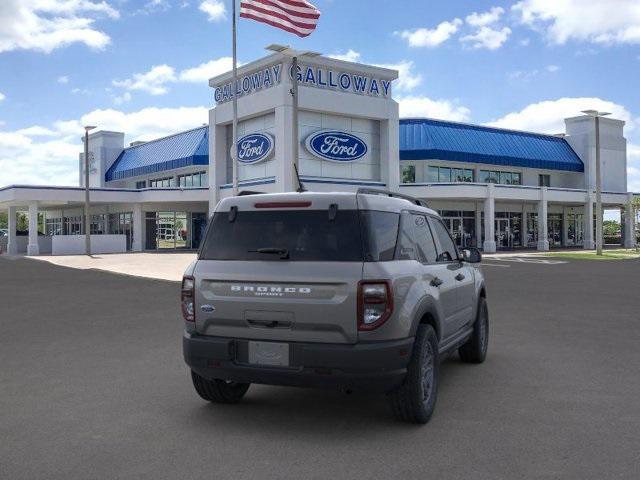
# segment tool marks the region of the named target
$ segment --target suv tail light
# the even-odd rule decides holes
[[[182,281],[181,294],[181,304],[183,316],[185,321],[190,322],[195,322],[194,289],[195,285],[195,281],[193,277],[189,276],[185,276]]]
[[[388,320],[393,310],[393,296],[390,280],[368,280],[366,281],[360,281],[358,285],[358,329],[362,331],[374,330]]]

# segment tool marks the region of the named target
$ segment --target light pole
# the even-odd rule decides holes
[[[298,171],[299,151],[299,146],[300,142],[298,128],[298,110],[299,102],[297,69],[298,71],[298,58],[303,57],[313,58],[320,55],[320,53],[308,51],[299,51],[283,45],[273,44],[266,47],[267,50],[276,52],[292,58],[292,87],[290,91],[292,98],[292,151],[293,165],[298,183],[298,191],[302,191],[303,188],[299,179]]]
[[[91,250],[90,227],[91,223],[90,212],[90,201],[89,178],[89,153],[88,149],[89,131],[95,129],[95,126],[85,126],[84,147],[84,164],[85,174],[84,178],[85,188],[85,204],[84,208],[85,220],[85,251],[86,255],[91,255]]]
[[[592,117],[595,119],[595,133],[596,165],[596,255],[602,255],[603,247],[603,221],[602,200],[601,196],[602,192],[602,180],[600,154],[600,123],[599,118],[611,114],[606,112],[602,112],[595,110],[586,110],[581,112]]]

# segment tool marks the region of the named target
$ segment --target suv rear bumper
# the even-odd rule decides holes
[[[290,367],[257,366],[248,363],[248,340],[220,337],[206,336],[185,332],[183,338],[183,351],[185,361],[194,372],[207,379],[222,379],[245,383],[294,386],[335,388],[347,390],[386,392],[400,385],[403,381],[410,358],[414,339],[410,338],[401,340],[392,341],[361,343],[352,345],[291,342],[289,355]]]

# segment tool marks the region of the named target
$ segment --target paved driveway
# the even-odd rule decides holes
[[[493,324],[489,358],[482,366],[467,366],[452,357],[443,364],[443,380],[435,416],[426,427],[396,424],[382,398],[323,391],[252,386],[243,405],[214,407],[201,401],[193,391],[181,356],[178,284],[87,270],[73,270],[27,259],[14,260],[0,259],[0,479],[217,479],[468,478],[472,479],[569,478],[581,479],[638,478],[640,443],[640,324],[640,261],[594,262],[572,261],[566,264],[509,263],[507,267],[486,267]]]

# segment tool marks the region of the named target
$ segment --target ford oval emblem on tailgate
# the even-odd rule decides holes
[[[201,306],[201,310],[204,312],[212,312],[215,310],[215,306],[206,304]]]

